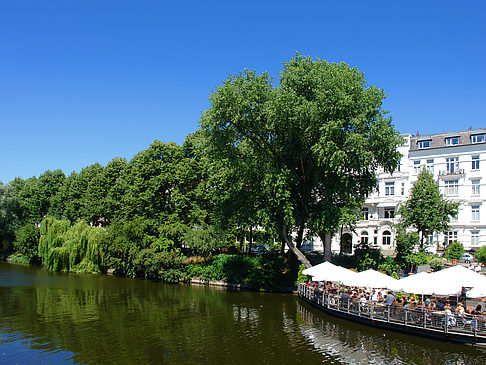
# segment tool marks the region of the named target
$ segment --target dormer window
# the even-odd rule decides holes
[[[456,137],[449,137],[445,139],[446,146],[458,145],[459,143],[459,138],[458,136]]]
[[[483,134],[478,134],[476,135],[471,135],[471,143],[484,143],[485,141],[485,135]]]
[[[418,148],[421,149],[430,148],[431,144],[431,140],[423,140],[418,142]]]

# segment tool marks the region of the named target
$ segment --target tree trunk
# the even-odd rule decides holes
[[[296,257],[299,261],[301,263],[307,268],[313,267],[312,266],[305,256],[304,256],[300,250],[295,247],[291,239],[290,240],[287,234],[285,225],[284,225],[281,232],[282,238],[286,243],[290,250]]]
[[[252,254],[251,253],[253,238],[253,233],[252,226],[250,226],[249,235],[249,245],[248,254]]]
[[[323,244],[324,257],[324,261],[328,261],[330,262],[332,257],[331,246],[332,234],[330,233],[323,233],[318,236],[320,237]]]
[[[303,239],[304,228],[304,224],[303,224],[299,226],[299,229],[297,233],[296,242],[296,248],[300,250],[301,248],[302,243]]]

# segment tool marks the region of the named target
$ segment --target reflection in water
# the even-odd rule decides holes
[[[473,348],[469,346],[438,341],[372,328],[352,322],[335,318],[318,311],[302,301],[298,305],[298,311],[302,321],[301,332],[318,351],[326,356],[330,354],[336,356],[340,362],[351,364],[407,364],[411,363],[418,364],[485,364],[486,351],[479,347]]]
[[[65,274],[51,274],[36,268],[0,263],[0,363],[29,364],[33,363],[132,364],[138,363],[241,364],[387,363],[431,363],[468,364],[481,363],[485,353],[463,346],[446,344],[388,333],[383,338],[383,332],[333,318],[315,310],[292,295],[235,292],[217,288],[183,285],[166,285],[140,280],[120,279],[115,277]]]

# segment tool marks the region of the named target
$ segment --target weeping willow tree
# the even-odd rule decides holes
[[[39,242],[39,255],[42,259],[43,265],[50,270],[59,271],[65,271],[89,273],[100,273],[103,265],[103,257],[101,249],[101,243],[105,232],[100,228],[90,226],[84,221],[78,221],[72,228],[68,220],[58,220],[49,216],[43,220],[41,224],[41,236]]]

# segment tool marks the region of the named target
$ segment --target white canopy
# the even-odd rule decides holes
[[[438,272],[429,274],[425,273],[421,273],[401,279],[394,285],[389,286],[389,289],[397,291],[403,291],[409,293],[431,295],[455,295],[460,293],[463,287],[473,287],[482,284],[486,285],[486,277],[476,273],[461,266],[453,266],[455,267],[445,269]]]
[[[466,295],[469,298],[479,298],[486,297],[486,286],[485,284],[481,284],[476,286],[467,292]]]
[[[312,281],[331,281],[340,282],[346,285],[353,285],[351,284],[345,284],[354,280],[357,275],[357,273],[348,269],[335,265],[329,262],[325,262],[323,263],[304,270],[302,273],[313,277]]]
[[[401,279],[395,282],[388,286],[388,288],[397,291],[401,291],[409,293],[420,294],[431,294],[432,289],[430,283],[430,274],[423,272],[418,274],[409,276]]]
[[[387,288],[394,285],[394,284],[399,281],[387,275],[372,269],[364,271],[357,274],[357,279],[354,285],[357,286],[375,288]]]

